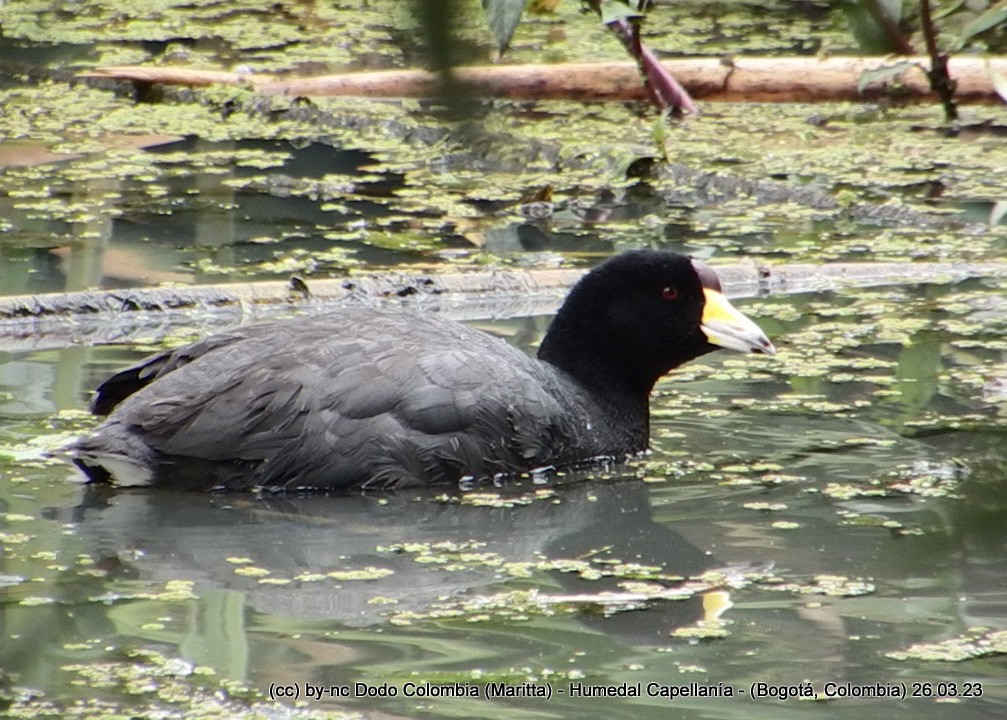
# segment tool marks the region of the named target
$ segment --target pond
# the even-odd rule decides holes
[[[680,170],[661,169],[651,113],[639,107],[487,101],[476,119],[449,120],[431,103],[360,100],[264,101],[241,90],[212,89],[139,104],[125,88],[67,82],[66,70],[187,55],[191,63],[247,61],[269,70],[393,66],[411,59],[386,3],[341,3],[358,13],[337,45],[338,23],[320,5],[309,23],[290,21],[314,3],[272,8],[276,42],[262,42],[243,3],[204,3],[194,32],[178,19],[192,3],[165,3],[157,22],[135,23],[87,1],[72,20],[28,2],[5,23],[0,86],[0,291],[2,295],[158,285],[348,276],[380,270],[587,266],[629,247],[652,247],[690,253],[718,263],[945,262],[949,274],[887,284],[741,298],[735,302],[777,343],[775,358],[714,353],[677,370],[659,383],[652,399],[652,453],[632,463],[469,490],[321,497],[121,491],[82,485],[72,469],[46,454],[97,424],[85,411],[91,390],[110,373],[156,350],[256,316],[247,309],[77,319],[68,323],[4,322],[0,330],[0,706],[9,717],[430,717],[793,717],[987,718],[1004,714],[1007,695],[1007,277],[954,275],[953,267],[1007,257],[1007,151],[995,133],[941,134],[937,107],[719,105],[672,129],[664,152]],[[407,297],[394,303],[455,315],[532,352],[549,320],[547,302],[499,306],[478,297],[440,306]],[[535,18],[517,35],[517,59],[579,60],[590,32],[566,5],[559,15]],[[766,44],[774,49],[841,47],[835,19],[815,8]],[[767,184],[742,192],[683,184],[681,167]],[[725,14],[716,42],[740,43],[746,26]],[[780,187],[840,198],[834,205],[774,194]],[[968,107],[969,122],[996,126],[1002,110]],[[312,305],[278,310],[295,321]]]
[[[470,492],[336,497],[265,497],[109,490],[73,483],[70,470],[41,453],[94,423],[82,413],[88,389],[111,368],[143,353],[118,346],[7,353],[0,362],[4,572],[2,666],[21,712],[98,716],[108,704],[142,713],[166,707],[235,713],[272,692],[295,692],[303,710],[497,718],[504,707],[519,715],[666,716],[670,709],[708,715],[758,716],[801,711],[800,700],[751,699],[752,687],[853,693],[880,686],[928,695],[893,702],[848,697],[815,706],[826,716],[851,717],[883,705],[897,716],[943,717],[951,700],[957,717],[989,717],[1004,702],[1005,595],[1004,536],[1005,405],[1003,281],[974,281],[960,285],[888,288],[742,302],[779,343],[777,358],[714,356],[687,366],[659,384],[654,401],[653,454],[643,462],[594,475]],[[491,684],[552,689],[553,698],[486,698]],[[488,325],[508,338],[534,337],[541,324],[532,319]],[[639,698],[583,698],[573,687],[640,688]],[[424,686],[476,688],[477,697],[425,697]],[[734,696],[669,698],[660,693],[729,689]],[[347,689],[351,697],[308,695],[316,687]]]

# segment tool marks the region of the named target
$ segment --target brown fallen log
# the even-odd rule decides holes
[[[833,57],[829,58],[800,57],[778,58],[743,57],[732,59],[702,58],[667,60],[663,64],[693,97],[714,101],[753,102],[811,102],[876,99],[893,96],[920,101],[933,98],[925,73],[910,67],[898,75],[871,83],[862,92],[857,89],[863,73],[909,60],[927,68],[926,58]],[[201,86],[217,84],[243,86],[265,95],[298,96],[430,97],[438,93],[438,75],[422,70],[396,70],[302,77],[147,66],[109,66],[80,73],[84,77],[120,79],[138,83]],[[647,98],[634,62],[588,64],[475,66],[455,68],[456,77],[474,94],[515,99],[570,99],[584,101],[641,100]],[[956,99],[962,102],[994,102],[998,100],[991,73],[1007,78],[1007,58],[951,57],[948,71],[957,83]]]

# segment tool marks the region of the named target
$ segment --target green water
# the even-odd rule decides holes
[[[932,698],[838,699],[810,706],[798,699],[751,699],[753,682],[776,686],[899,687],[983,696],[956,698],[955,716],[984,718],[998,711],[1007,689],[996,633],[1007,628],[1003,557],[1005,430],[1002,348],[1004,313],[987,313],[1003,300],[1003,286],[976,281],[965,286],[894,289],[749,302],[780,347],[777,358],[716,355],[661,382],[654,403],[654,453],[638,465],[561,482],[451,495],[277,498],[99,491],[70,482],[70,468],[39,458],[39,451],[93,422],[79,414],[88,388],[123,351],[100,348],[5,355],[0,366],[3,461],[3,637],[0,661],[22,713],[53,702],[61,713],[100,716],[100,700],[122,708],[192,707],[207,714],[225,702],[213,691],[238,685],[224,697],[242,709],[273,688],[297,693],[303,710],[386,712],[400,715],[496,717],[501,713],[579,717],[598,712],[620,716],[754,716],[811,711],[844,718],[882,707],[898,716],[943,717],[948,708]],[[922,322],[903,343],[860,337],[865,319],[851,311],[841,322],[816,316],[815,310],[864,307],[875,306],[872,322],[893,327],[906,315]],[[488,683],[552,688],[553,698],[486,698]],[[473,687],[480,697],[408,697],[409,683]],[[641,697],[599,699],[570,696],[572,685],[640,688]],[[733,697],[649,697],[654,693],[711,686]],[[808,361],[826,344],[843,342],[834,359],[844,373]],[[352,697],[355,691],[388,686],[397,697]],[[306,696],[316,685],[337,688],[321,698]],[[38,702],[25,699],[28,687],[42,695]]]
[[[103,318],[45,327],[23,322],[0,326],[0,711],[11,717],[774,718],[983,718],[1002,715],[1007,697],[1007,551],[1003,529],[1007,513],[1007,288],[1003,279],[973,279],[740,299],[780,349],[774,358],[718,353],[673,372],[654,393],[652,455],[628,466],[459,494],[262,498],[95,489],[44,454],[95,424],[84,411],[91,389],[109,374],[150,352],[238,321],[237,314]],[[394,3],[161,3],[156,11],[84,1],[73,14],[27,0],[0,9],[0,294],[182,283],[328,277],[381,269],[583,265],[632,246],[662,248],[730,262],[1003,261],[1007,253],[1002,201],[1007,190],[1007,150],[995,131],[942,135],[939,107],[717,105],[669,129],[664,150],[673,162],[745,179],[816,189],[842,200],[828,209],[763,197],[708,194],[681,188],[668,176],[627,173],[639,159],[657,156],[654,114],[636,106],[481,102],[467,121],[449,121],[430,103],[361,100],[263,101],[233,88],[140,103],[126,90],[66,82],[70,71],[127,62],[311,72],[411,64],[418,56]],[[681,52],[850,50],[842,23],[816,5],[800,16],[789,3],[770,6],[772,24],[722,7],[713,32],[704,4],[680,3],[691,14],[655,20],[654,35]],[[516,61],[618,59],[621,51],[566,2],[557,15],[535,18],[516,36]],[[532,350],[548,319],[485,305],[468,320]],[[905,208],[918,215],[866,224],[856,205]],[[520,200],[549,186],[552,213],[531,219]],[[474,20],[463,28],[476,61],[488,57],[487,38]],[[1001,122],[998,108],[966,108],[968,123]]]

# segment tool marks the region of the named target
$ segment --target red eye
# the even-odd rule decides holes
[[[670,286],[662,289],[661,294],[662,298],[666,300],[676,300],[679,296],[679,290],[675,287]]]

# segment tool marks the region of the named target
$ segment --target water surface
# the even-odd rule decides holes
[[[135,354],[116,346],[6,355],[0,367],[7,399],[1,406],[5,480],[2,486],[5,549],[2,665],[16,694],[34,687],[49,703],[94,703],[98,697],[126,707],[152,708],[234,680],[248,693],[313,686],[395,688],[397,697],[311,699],[304,709],[495,718],[502,702],[520,714],[664,716],[671,710],[709,715],[767,716],[812,709],[798,700],[751,700],[752,684],[824,687],[933,683],[945,693],[981,686],[982,697],[956,698],[955,716],[985,717],[998,712],[1004,697],[1003,660],[998,656],[953,662],[898,656],[917,645],[959,640],[963,653],[984,651],[973,636],[1006,630],[1003,554],[1004,405],[1002,349],[992,349],[1005,317],[986,313],[1002,299],[1002,287],[978,282],[954,287],[896,288],[748,302],[781,348],[776,359],[714,354],[660,382],[654,402],[654,453],[638,464],[545,482],[451,493],[333,497],[265,497],[103,490],[70,482],[70,468],[40,459],[40,450],[94,423],[79,413],[94,381]],[[814,705],[815,712],[846,718],[883,706],[898,717],[944,717],[948,707],[932,698],[888,700],[845,698]],[[874,322],[892,329],[907,311],[922,322],[900,342],[858,337],[865,319],[851,310],[875,305]],[[405,698],[406,684],[474,685],[481,697]],[[692,688],[691,683],[735,691],[734,697],[647,697],[647,684]],[[640,698],[582,698],[559,695],[574,683],[642,689]],[[485,699],[486,686],[550,686],[553,698]],[[534,338],[541,323],[517,320],[488,326],[506,336]],[[843,373],[814,364],[821,344],[833,345]]]
[[[1004,280],[976,279],[741,300],[780,348],[776,358],[713,354],[661,381],[653,399],[653,453],[633,465],[463,492],[331,497],[261,497],[108,490],[80,485],[71,469],[44,454],[96,424],[84,411],[91,390],[106,376],[149,353],[246,319],[244,311],[92,318],[49,329],[25,323],[0,327],[0,701],[11,717],[611,717],[856,718],[877,715],[918,720],[1001,716],[1007,699],[1006,632],[1007,307]],[[862,105],[709,106],[700,117],[668,126],[658,147],[655,114],[639,106],[472,101],[472,118],[448,119],[435,103],[253,98],[240,88],[153,96],[68,80],[72,72],[110,63],[160,63],[306,73],[415,64],[415,33],[387,3],[164,3],[143,13],[84,0],[71,16],[48,3],[7,3],[0,57],[0,289],[2,295],[171,284],[347,276],[384,269],[457,270],[469,266],[587,266],[626,248],[652,246],[723,262],[1003,261],[1007,154],[994,108],[969,108],[967,122],[992,129],[952,135],[941,132],[939,108]],[[739,13],[712,3],[675,3],[650,35],[669,52],[849,51],[841,21],[816,6],[796,16],[793,2]],[[518,32],[513,58],[522,61],[622,58],[568,2],[557,15],[536,17]],[[838,198],[833,206],[678,184],[661,155],[686,168]],[[532,351],[549,317],[473,303],[464,317]],[[474,24],[464,29],[475,62],[488,58],[486,33]],[[407,686],[462,688],[462,697],[407,696]],[[613,697],[573,697],[575,687],[607,689]],[[862,694],[895,688],[908,698],[862,698]],[[491,687],[525,697],[486,698]],[[751,698],[761,684],[777,697]]]

